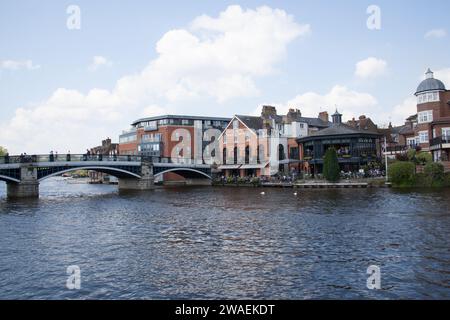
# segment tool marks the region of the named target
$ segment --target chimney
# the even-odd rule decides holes
[[[270,118],[277,115],[276,110],[276,108],[272,106],[268,106],[266,105],[262,107],[261,117],[266,118]]]
[[[366,117],[365,115],[361,115],[359,118],[359,120],[363,120],[367,118]]]
[[[325,112],[320,112],[318,118],[325,122],[329,122],[329,115],[327,111],[323,111]]]

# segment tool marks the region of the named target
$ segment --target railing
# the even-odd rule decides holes
[[[186,164],[192,165],[193,164],[205,164],[204,159],[181,158],[159,157],[152,157],[137,155],[101,155],[73,154],[48,154],[46,155],[34,155],[6,156],[0,157],[0,164],[30,163],[59,162],[73,162],[96,161],[102,161],[106,162],[109,161],[116,162],[114,161],[129,162],[141,162],[144,158],[155,163]]]
[[[413,146],[408,146],[404,145],[406,146],[394,146],[388,147],[386,148],[386,152],[402,152],[407,150],[412,147],[415,147]]]
[[[443,144],[450,144],[450,136],[441,136],[431,139],[430,140],[430,146],[433,146]]]
[[[98,155],[76,154],[49,154],[45,155],[34,155],[6,156],[0,157],[0,164],[28,163],[55,162],[70,162],[93,161],[117,161],[136,162],[140,162],[143,157],[136,155]]]

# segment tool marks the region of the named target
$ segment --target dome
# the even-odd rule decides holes
[[[426,74],[426,79],[421,82],[416,91],[415,95],[428,91],[444,91],[446,90],[445,86],[443,82],[439,80],[434,78],[433,73],[429,68]]]

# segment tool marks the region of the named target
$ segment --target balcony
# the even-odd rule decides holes
[[[450,148],[450,136],[439,136],[441,137],[437,137],[430,140],[430,149],[433,150],[441,149],[446,148]]]

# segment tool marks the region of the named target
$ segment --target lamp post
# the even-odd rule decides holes
[[[385,161],[385,170],[386,172],[385,177],[387,183],[388,181],[388,164],[387,147],[387,143],[386,136],[384,136],[384,145]]]

